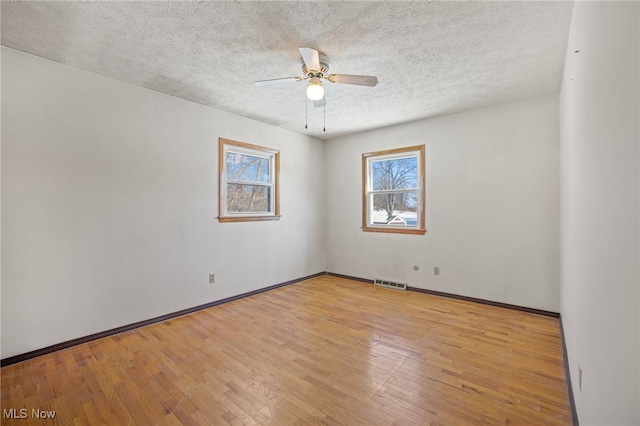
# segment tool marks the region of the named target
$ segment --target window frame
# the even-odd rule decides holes
[[[275,149],[219,137],[219,162],[218,166],[219,176],[219,189],[218,218],[219,222],[271,221],[280,219],[280,192],[279,188],[280,168],[280,151]],[[252,212],[227,212],[227,185],[230,183],[242,184],[246,182],[245,184],[257,185],[268,187],[272,189],[270,210],[268,213],[262,212],[250,213]],[[233,181],[228,181],[226,175],[226,155],[228,151],[258,157],[269,159],[269,182]]]
[[[425,226],[426,220],[425,183],[426,179],[425,172],[425,145],[418,145],[366,153],[362,154],[362,231],[367,232],[391,233],[404,234],[423,235],[427,232]],[[416,225],[409,227],[406,225],[399,226],[395,225],[374,225],[370,217],[370,203],[373,203],[373,194],[389,192],[413,192],[417,192],[418,199],[417,208],[417,212],[418,220]],[[387,159],[398,159],[412,157],[417,157],[418,173],[418,188],[409,190],[373,190],[372,168],[371,165],[374,161],[379,161]]]

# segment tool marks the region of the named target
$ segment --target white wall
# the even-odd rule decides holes
[[[640,349],[640,253],[639,222],[640,218],[639,129],[640,112],[639,103],[639,9],[638,2],[576,2],[574,10],[561,96],[562,193],[562,270],[561,307],[573,386],[580,423],[584,425],[603,425],[640,424]],[[583,387],[579,390],[579,365],[583,370]]]
[[[261,123],[2,47],[2,358],[297,278],[324,271],[324,150],[322,141]],[[217,158],[218,136],[281,149],[281,221],[222,224],[217,222]],[[208,285],[208,273],[216,273],[216,285]]]
[[[326,167],[327,207],[326,261],[327,271],[370,279],[376,277],[400,280],[412,286],[558,312],[559,308],[559,136],[558,95],[550,95],[534,99],[425,120],[334,139],[326,142]],[[426,144],[426,214],[427,232],[425,236],[366,233],[361,230],[361,153],[418,144]],[[433,266],[440,266],[440,276],[433,276]],[[421,269],[415,273],[412,265],[418,265]]]

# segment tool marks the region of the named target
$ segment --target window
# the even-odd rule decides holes
[[[227,139],[219,138],[219,222],[275,220],[280,219],[279,210],[279,151],[268,148]]]
[[[424,145],[368,153],[362,154],[363,180],[363,221],[362,230],[366,232],[379,232],[413,234],[425,234],[424,167]]]

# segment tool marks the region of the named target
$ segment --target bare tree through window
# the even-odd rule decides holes
[[[278,220],[280,216],[279,211],[279,151],[274,149],[232,140],[220,138],[219,143],[219,220],[223,222],[269,220]]]
[[[418,189],[418,170],[416,157],[405,158],[385,160],[372,162],[373,184],[373,189],[386,191],[395,190]],[[393,219],[395,211],[416,211],[417,203],[416,194],[408,192],[387,192],[374,197],[374,209],[379,210],[385,210],[387,214],[387,220]]]
[[[423,235],[426,231],[425,227],[424,172],[425,166],[424,153],[425,149],[424,145],[419,145],[362,154],[363,186],[362,201],[363,205],[362,224],[362,230],[366,232],[380,232],[399,233]]]
[[[227,196],[227,211],[232,212],[263,212],[268,211],[270,192],[268,187],[262,184],[269,183],[269,162],[267,158],[258,157],[234,152],[227,152],[226,165],[228,185]]]

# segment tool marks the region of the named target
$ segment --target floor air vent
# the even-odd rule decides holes
[[[407,286],[407,284],[405,283],[401,283],[390,281],[379,279],[375,279],[374,281],[374,285],[401,290],[406,290]]]

